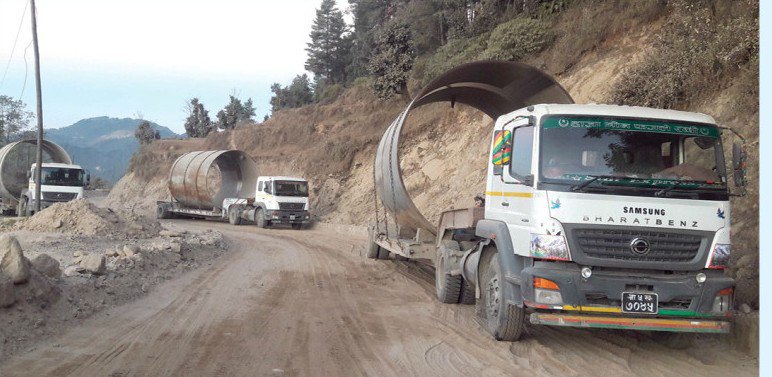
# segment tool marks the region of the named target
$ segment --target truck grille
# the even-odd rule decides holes
[[[704,239],[700,235],[637,230],[581,229],[574,229],[575,244],[584,255],[591,258],[655,262],[690,262],[697,256]],[[650,245],[647,253],[636,253],[631,250],[631,242],[637,238],[645,240]]]
[[[77,193],[55,192],[42,192],[42,199],[46,201],[62,202],[71,201],[77,197]]]
[[[279,209],[282,210],[303,210],[305,206],[305,203],[279,203]]]

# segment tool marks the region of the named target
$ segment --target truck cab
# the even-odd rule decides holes
[[[260,176],[257,180],[256,194],[253,205],[255,209],[254,220],[260,227],[266,227],[275,224],[288,224],[295,228],[301,228],[310,221],[309,206],[309,189],[308,182],[302,178],[282,176]]]
[[[723,273],[731,254],[729,185],[720,128],[711,116],[696,113],[614,105],[535,105],[497,118],[491,144],[483,218],[477,220],[473,228],[478,241],[479,256],[463,258],[464,278],[474,283],[489,331],[498,339],[517,340],[527,317],[532,324],[685,332],[729,332],[734,281]],[[734,177],[736,186],[743,186],[744,152],[735,145]]]
[[[40,188],[41,196],[40,200],[42,209],[59,202],[66,202],[84,197],[84,190],[90,182],[90,176],[80,165],[57,163],[43,163],[41,171],[41,184]],[[37,201],[35,176],[36,164],[33,164],[28,172],[28,187],[23,190],[18,206],[18,211],[19,216],[28,216],[34,213]]]

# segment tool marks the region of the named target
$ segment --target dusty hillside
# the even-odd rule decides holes
[[[107,200],[110,204],[149,214],[153,212],[155,200],[169,196],[165,186],[166,175],[174,158],[187,151],[206,149],[233,148],[244,150],[257,160],[262,174],[294,174],[306,176],[311,181],[314,213],[320,221],[367,225],[374,217],[372,162],[376,145],[383,131],[405,105],[402,100],[380,101],[362,83],[348,90],[333,102],[280,111],[265,123],[242,126],[233,131],[214,134],[205,139],[155,142],[135,156],[127,176],[117,184]],[[454,110],[445,104],[435,104],[413,112],[403,138],[401,163],[406,184],[419,208],[433,221],[443,209],[471,205],[474,194],[484,191],[484,173],[491,119],[473,110],[458,105]],[[613,28],[604,31],[590,30],[584,39],[599,37],[590,44],[576,37],[570,29],[572,17],[582,20],[595,20],[603,9],[594,11],[574,10],[567,13],[562,24],[555,26],[565,30],[552,47],[525,60],[552,72],[579,103],[611,102],[615,86],[623,80],[627,71],[640,63],[657,57],[661,48],[658,37],[674,16],[667,12],[639,14],[631,11],[614,20]],[[747,197],[733,199],[735,277],[740,278],[738,301],[758,308],[758,69],[750,63],[717,85],[709,86],[678,109],[706,112],[716,118],[719,124],[736,128],[747,137],[750,148],[749,170],[750,184]]]

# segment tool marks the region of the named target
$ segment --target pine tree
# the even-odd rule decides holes
[[[229,103],[225,107],[225,108],[217,113],[217,126],[221,129],[234,129],[239,122],[254,122],[255,110],[251,97],[244,104],[243,102],[231,94]]]
[[[305,68],[319,78],[329,79],[332,83],[342,83],[345,79],[345,69],[348,62],[348,57],[351,46],[351,39],[346,37],[347,28],[342,13],[336,6],[334,0],[322,0],[320,7],[316,12],[316,17],[312,26],[312,30],[310,34],[311,42],[307,44],[306,50],[308,54]]]
[[[302,75],[297,75],[289,86],[283,88],[280,84],[275,83],[271,86],[271,90],[274,94],[270,101],[273,113],[285,108],[297,108],[313,102],[314,94],[311,90],[310,81],[307,75]]]
[[[198,98],[192,98],[187,107],[189,113],[184,126],[189,137],[205,137],[212,131],[214,127],[208,112]]]

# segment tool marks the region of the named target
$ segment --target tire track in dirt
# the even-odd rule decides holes
[[[744,376],[758,374],[757,360],[736,352],[723,350],[720,342],[710,337],[690,351],[675,351],[656,344],[645,335],[615,331],[530,327],[526,339],[516,343],[494,342],[476,322],[473,307],[441,304],[434,298],[433,275],[426,267],[409,262],[367,260],[363,255],[364,239],[320,230],[299,231],[276,229],[265,230],[246,225],[237,228],[219,223],[188,221],[178,223],[191,228],[216,228],[232,240],[232,252],[210,265],[163,284],[144,298],[99,315],[35,351],[15,357],[0,367],[1,376],[86,376],[97,375],[132,376],[156,375],[173,376],[270,376],[364,375],[391,376],[570,376],[603,375],[625,376],[724,375]]]

